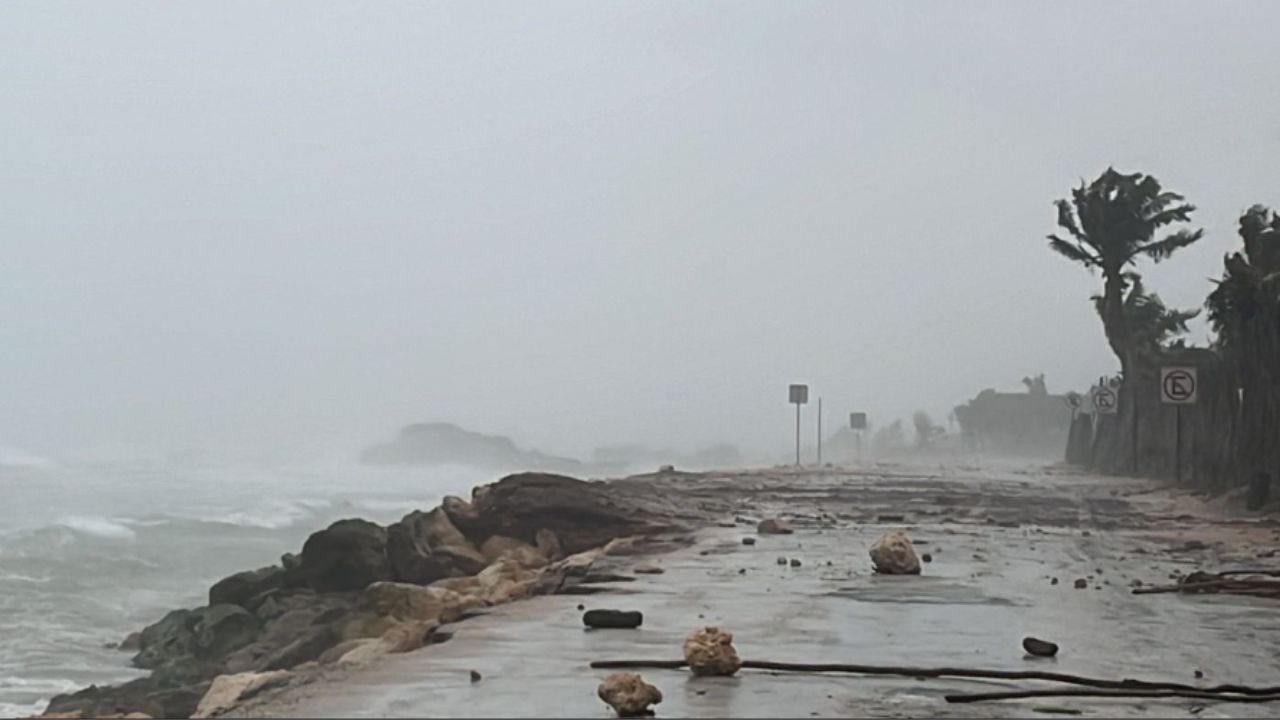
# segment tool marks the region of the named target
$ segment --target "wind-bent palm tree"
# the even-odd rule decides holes
[[[1244,252],[1232,253],[1225,258],[1223,278],[1207,298],[1208,318],[1216,333],[1218,347],[1227,350],[1265,350],[1244,347],[1279,328],[1266,326],[1280,322],[1280,217],[1267,207],[1256,204],[1240,218],[1240,233],[1244,242]]]
[[[1262,485],[1270,486],[1270,478],[1280,477],[1280,322],[1280,217],[1264,206],[1254,205],[1240,219],[1240,234],[1244,242],[1244,252],[1231,253],[1224,260],[1224,275],[1206,301],[1209,320],[1216,333],[1215,345],[1233,369],[1242,404],[1239,417],[1238,437],[1232,455],[1241,468],[1262,478]]]
[[[1203,230],[1179,229],[1160,239],[1155,238],[1157,231],[1174,223],[1189,222],[1194,206],[1185,202],[1182,195],[1164,190],[1154,177],[1142,173],[1124,174],[1109,168],[1089,185],[1083,183],[1072,191],[1072,198],[1057,200],[1058,224],[1069,236],[1069,240],[1053,234],[1048,236],[1052,250],[1091,269],[1101,269],[1104,281],[1100,310],[1108,342],[1121,363],[1122,370],[1127,370],[1134,347],[1134,338],[1125,314],[1125,293],[1135,275],[1127,269],[1142,255],[1158,262],[1202,238]]]

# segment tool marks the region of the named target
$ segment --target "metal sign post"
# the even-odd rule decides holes
[[[801,384],[793,384],[789,386],[789,396],[790,402],[796,405],[796,458],[795,462],[797,467],[801,467],[800,452],[801,437],[800,433],[801,417],[801,405],[807,404],[808,396],[808,386]]]
[[[822,398],[821,395],[818,399],[817,408],[817,463],[820,468],[822,465]]]
[[[1174,460],[1176,485],[1182,485],[1181,421],[1181,406],[1196,403],[1198,386],[1198,375],[1196,367],[1164,367],[1161,371],[1161,398],[1163,403],[1175,405],[1175,449]]]

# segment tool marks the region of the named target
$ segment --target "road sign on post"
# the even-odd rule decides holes
[[[1193,404],[1197,401],[1197,367],[1164,367],[1161,371],[1161,392],[1162,402],[1176,405]]]
[[[789,386],[789,398],[791,403],[795,404],[796,408],[796,467],[801,466],[800,455],[800,441],[801,406],[807,403],[808,399],[808,386],[803,384],[793,384]]]
[[[1166,367],[1161,369],[1161,397],[1163,404],[1175,404],[1175,479],[1177,484],[1181,486],[1182,474],[1181,451],[1181,405],[1193,404],[1197,401],[1198,381],[1197,367],[1192,366]]]
[[[864,432],[868,426],[866,412],[852,412],[849,417],[850,427],[854,432],[856,441],[856,459],[860,464],[862,461],[862,437]]]

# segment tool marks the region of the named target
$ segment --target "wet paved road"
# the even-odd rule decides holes
[[[595,697],[595,685],[607,672],[588,669],[591,659],[679,659],[682,636],[699,624],[718,624],[731,630],[743,658],[772,660],[1052,670],[1101,677],[1216,683],[1280,684],[1280,602],[1251,598],[1129,594],[1131,579],[1167,584],[1171,571],[1277,563],[1253,558],[1265,543],[1275,545],[1276,527],[1269,522],[1199,524],[1161,496],[1141,495],[1139,482],[1029,471],[884,468],[873,472],[801,476],[776,472],[689,480],[708,497],[727,498],[740,513],[755,518],[777,511],[795,517],[795,535],[761,536],[753,547],[740,544],[754,526],[707,529],[693,546],[663,556],[616,558],[619,565],[659,564],[666,573],[610,585],[610,592],[582,597],[552,595],[506,606],[454,626],[455,637],[444,644],[376,663],[244,708],[246,712],[300,716],[387,717],[611,717],[609,709]],[[647,670],[642,674],[665,693],[658,717],[826,717],[1035,716],[1045,706],[1073,708],[1093,717],[1268,717],[1280,712],[1280,706],[1173,701],[1060,698],[965,705],[946,704],[943,694],[1048,686],[1033,683],[745,672],[732,679],[697,679],[681,671]],[[871,574],[866,548],[889,527],[904,527],[934,559],[919,577],[888,577]],[[576,605],[643,610],[645,623],[640,630],[584,631]],[[1019,641],[1030,633],[1063,646],[1057,659],[1025,659]],[[1204,550],[1170,550],[1192,536],[1209,539]],[[800,559],[799,568],[777,565],[779,557]],[[879,522],[883,514],[905,514],[902,522]],[[1076,578],[1087,578],[1088,589],[1073,589]],[[482,682],[470,683],[472,669],[483,674]]]

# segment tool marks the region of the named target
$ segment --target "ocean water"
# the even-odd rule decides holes
[[[446,493],[466,496],[474,485],[494,481],[502,474],[459,466],[409,469],[368,468],[354,464],[292,465],[168,462],[151,459],[105,462],[70,462],[12,452],[0,453],[0,718],[41,712],[51,696],[89,685],[123,682],[143,674],[129,666],[130,654],[106,648],[176,608],[203,605],[210,585],[230,573],[275,563],[284,552],[297,552],[309,534],[343,517],[363,517],[385,524],[412,510],[434,506]]]

